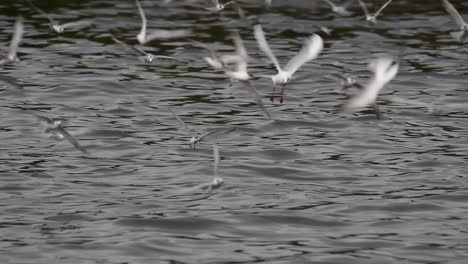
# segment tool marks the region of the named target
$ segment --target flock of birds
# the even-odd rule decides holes
[[[147,21],[144,10],[139,0],[135,0],[135,5],[141,20],[141,31],[135,36],[138,43],[143,46],[155,40],[162,40],[180,38],[185,38],[198,47],[206,49],[209,55],[205,60],[213,69],[222,71],[231,83],[236,82],[243,84],[256,103],[268,119],[273,120],[272,116],[264,105],[262,97],[257,91],[252,81],[253,77],[248,70],[248,66],[254,59],[249,56],[238,32],[231,33],[235,46],[235,54],[220,54],[211,46],[194,40],[191,31],[186,29],[172,30],[158,29],[147,31]],[[273,89],[270,99],[272,103],[276,97],[280,98],[280,103],[284,102],[284,92],[286,84],[290,82],[294,73],[300,69],[303,65],[317,58],[323,49],[323,40],[321,35],[331,34],[328,28],[321,28],[321,33],[313,34],[305,40],[301,49],[283,68],[274,53],[269,46],[262,27],[255,16],[246,16],[239,3],[232,1],[222,3],[217,0],[210,0],[210,5],[201,7],[210,12],[219,13],[231,5],[237,10],[240,19],[253,28],[253,32],[259,48],[271,61],[277,71],[275,75],[258,76],[272,79]],[[343,109],[352,111],[372,106],[378,118],[380,114],[377,101],[378,94],[398,73],[399,64],[390,57],[379,57],[369,62],[369,70],[373,72],[373,77],[365,84],[359,84],[352,76],[338,75],[343,89],[355,87],[359,92],[343,105]],[[45,132],[49,133],[53,138],[60,140],[65,139],[83,153],[90,154],[62,125],[62,120],[54,119],[35,113],[31,113],[46,126]],[[363,0],[348,0],[344,5],[338,5],[329,0],[321,0],[330,7],[332,12],[342,16],[348,16],[352,14],[348,9],[353,3],[358,2],[364,13],[366,22],[373,24],[377,23],[377,18],[393,0],[388,0],[372,15]],[[17,54],[23,35],[23,19],[20,15],[16,20],[14,27],[14,32],[9,51],[6,55],[0,55],[0,65],[13,64],[19,61]],[[30,0],[26,0],[28,5],[39,14],[48,20],[51,29],[59,34],[71,28],[84,28],[93,25],[94,20],[82,20],[61,24],[35,5]],[[186,132],[191,135],[189,143],[191,148],[195,149],[197,143],[209,139],[215,139],[232,131],[236,128],[214,130],[201,135],[196,135],[175,112],[173,108],[169,107],[170,111]],[[462,42],[468,37],[468,25],[453,5],[447,0],[441,0],[443,6],[453,19],[459,28],[459,31],[450,33],[457,41]],[[137,56],[142,56],[146,64],[159,59],[179,60],[171,56],[155,55],[147,52],[141,47],[128,44],[112,36],[113,41],[118,45]],[[208,188],[214,188],[222,184],[223,180],[218,176],[219,148],[214,142],[213,148],[215,176]],[[277,85],[282,88],[279,97],[276,92]],[[271,6],[272,0],[265,0],[266,7]],[[163,3],[169,5],[173,0],[163,0]]]

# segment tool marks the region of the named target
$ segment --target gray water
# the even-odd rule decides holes
[[[155,54],[173,55],[184,62],[162,61],[147,65],[111,42],[111,34],[134,45],[141,22],[133,1],[98,1],[36,1],[37,5],[62,23],[84,18],[96,18],[95,26],[58,35],[48,29],[48,21],[19,1],[0,1],[0,52],[7,53],[15,18],[20,13],[25,19],[25,36],[19,52],[20,63],[2,67],[0,87],[0,263],[372,263],[466,263],[468,222],[467,160],[468,110],[467,50],[448,35],[457,28],[438,1],[414,0],[393,0],[375,26],[367,25],[357,4],[352,6],[353,16],[342,17],[331,14],[325,4],[311,9],[308,1],[274,1],[272,8],[265,11],[261,1],[244,1],[243,6],[249,15],[259,15],[269,43],[283,65],[299,50],[303,39],[318,29],[314,26],[326,26],[334,30],[318,59],[305,65],[286,88],[285,103],[270,103],[271,81],[257,78],[254,82],[274,120],[267,120],[240,83],[230,86],[222,72],[211,69],[201,58],[207,53],[184,39],[151,42],[145,49]],[[251,56],[258,60],[251,65],[252,74],[272,74],[276,71],[257,46],[251,29],[239,22],[234,8],[227,8],[222,16],[211,14],[194,4],[175,3],[163,8],[154,1],[143,1],[149,28],[188,28],[194,30],[196,40],[216,45],[221,52],[232,52],[230,30],[238,28]],[[348,96],[329,75],[333,73],[349,73],[365,84],[373,74],[366,69],[369,59],[383,54],[395,56],[400,63],[400,71],[378,98],[383,118],[377,119],[371,109],[354,112],[339,111]],[[225,182],[219,189],[206,190],[213,177],[212,143],[207,140],[191,151],[186,143],[190,139],[167,109],[171,105],[191,128],[202,133],[213,129],[236,127],[235,131],[218,140],[221,156],[219,175]],[[67,142],[50,139],[31,112],[66,120],[65,126],[91,154],[84,154]],[[468,2],[452,0],[453,4],[468,18]],[[395,102],[394,97],[419,103]],[[375,10],[383,1],[368,6]]]

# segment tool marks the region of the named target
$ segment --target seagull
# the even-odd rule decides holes
[[[343,16],[347,16],[351,15],[351,12],[348,11],[347,8],[354,0],[351,0],[344,4],[345,5],[339,6],[338,6],[335,4],[330,0],[321,0],[323,1],[329,5],[331,7],[332,11],[333,12]]]
[[[169,107],[169,110],[178,121],[182,127],[185,132],[190,135],[193,135],[189,141],[189,145],[191,149],[195,150],[196,144],[206,139],[213,138],[217,138],[223,134],[226,134],[231,132],[235,130],[235,127],[218,129],[211,131],[201,135],[197,133],[196,133],[186,125],[184,121],[178,116],[172,108],[173,107]]]
[[[220,0],[211,0],[211,1],[213,5],[212,7],[204,8],[207,10],[216,13],[218,13],[224,10],[226,6],[236,3],[235,1],[230,1],[224,4],[222,4],[218,1]]]
[[[41,122],[45,123],[47,127],[46,128],[45,132],[47,133],[51,133],[53,138],[57,139],[58,140],[66,139],[68,141],[75,147],[82,152],[88,155],[88,151],[81,146],[62,126],[62,121],[57,119],[51,119],[47,117],[40,115],[34,114]]]
[[[380,117],[380,114],[376,100],[379,93],[387,83],[391,81],[396,75],[398,71],[399,64],[395,62],[390,58],[385,57],[381,57],[369,63],[369,69],[375,73],[375,75],[358,95],[354,97],[344,106],[348,109],[354,109],[363,108],[368,106],[373,105],[375,111],[378,118]]]
[[[135,0],[141,19],[142,23],[140,32],[137,36],[137,39],[140,44],[143,45],[156,39],[166,39],[179,38],[187,36],[191,34],[192,33],[188,30],[154,30],[150,33],[152,34],[147,34],[147,20],[143,9],[139,1],[140,0]]]
[[[331,74],[339,79],[343,90],[349,89],[350,88],[355,87],[361,90],[361,89],[365,88],[360,84],[358,83],[356,79],[348,75],[344,75],[339,73]]]
[[[218,55],[215,50],[211,47],[207,45],[200,43],[196,42],[194,43],[208,50],[210,57],[204,57],[205,61],[209,64],[215,69],[219,70],[223,70],[225,74],[231,81],[236,80],[243,84],[247,89],[249,94],[260,107],[265,114],[267,118],[271,120],[272,118],[268,111],[263,103],[262,99],[255,88],[250,81],[252,77],[248,72],[248,61],[250,58],[247,53],[243,44],[242,40],[237,32],[235,32],[232,37],[235,43],[236,47],[236,54]]]
[[[23,18],[20,16],[17,18],[15,23],[13,37],[11,41],[9,50],[8,54],[4,55],[0,55],[0,65],[10,64],[15,63],[20,61],[17,57],[17,52],[19,45],[19,44],[22,40],[23,31]]]
[[[392,1],[393,0],[389,0],[373,15],[371,15],[368,10],[366,5],[362,0],[358,0],[365,14],[365,19],[370,23],[374,24],[377,22],[376,19],[380,14]]]
[[[455,22],[460,29],[461,31],[451,33],[452,37],[454,37],[457,41],[462,42],[468,37],[468,25],[464,20],[460,14],[451,3],[447,0],[442,0],[442,2],[446,10],[452,17]]]
[[[169,56],[155,55],[148,53],[141,49],[135,46],[130,45],[119,40],[113,37],[112,36],[112,40],[126,49],[135,54],[138,56],[143,56],[144,58],[145,63],[148,64],[152,63],[155,59],[166,59],[179,60],[177,59]]]
[[[28,1],[32,8],[34,9],[43,16],[47,18],[49,20],[51,29],[57,33],[63,33],[65,29],[70,28],[74,28],[72,27],[79,28],[88,27],[92,25],[93,24],[93,20],[81,20],[67,23],[63,24],[60,24],[51,17],[46,13],[33,4],[31,1]]]
[[[271,98],[272,103],[275,95],[275,89],[278,84],[283,86],[282,87],[280,103],[282,103],[284,98],[284,90],[286,83],[288,83],[292,76],[302,65],[311,60],[316,59],[323,47],[323,42],[322,38],[318,35],[314,34],[306,40],[303,46],[297,55],[290,60],[287,64],[284,69],[281,68],[277,59],[270,48],[267,42],[261,24],[254,25],[254,31],[255,37],[261,50],[268,56],[275,66],[278,73],[275,75],[269,76],[267,77],[271,78],[274,86]]]
[[[220,159],[219,148],[217,144],[213,144],[213,148],[214,166],[214,177],[208,189],[209,190],[220,187],[223,183],[224,182],[222,178],[218,176],[220,175],[218,174],[219,168],[219,163]]]

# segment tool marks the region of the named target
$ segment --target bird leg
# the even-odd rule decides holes
[[[270,101],[273,102],[274,102],[275,91],[276,85],[276,83],[273,88],[272,95]]]
[[[283,103],[284,99],[284,93],[285,85],[287,84],[283,84],[282,87],[281,94],[280,103]]]

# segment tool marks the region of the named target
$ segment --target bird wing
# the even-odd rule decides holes
[[[23,19],[20,15],[16,20],[15,25],[13,37],[11,42],[9,51],[8,56],[10,60],[14,60],[16,57],[17,52],[20,41],[21,43],[23,32],[24,32],[23,27]]]
[[[220,158],[219,149],[218,145],[214,144],[213,143],[213,148],[214,166],[214,175],[216,179],[218,176],[218,170]]]
[[[227,128],[217,129],[206,133],[202,135],[198,138],[198,142],[200,142],[203,140],[207,140],[216,139],[221,136],[229,133],[235,130],[237,128],[233,127],[231,128]]]
[[[76,27],[86,27],[92,25],[92,24],[94,21],[90,19],[86,20],[82,20],[66,23],[61,25],[61,27],[65,29],[65,28]]]
[[[319,54],[323,48],[323,39],[318,35],[314,34],[314,35],[308,38],[298,54],[289,61],[284,70],[291,75],[298,70],[301,66],[307,62],[316,58]]]
[[[265,107],[261,98],[255,88],[251,83],[250,81],[246,80],[240,80],[240,82],[246,86],[250,95],[254,98],[254,100],[261,108],[267,117],[267,118],[271,120],[272,118],[270,114]]]
[[[53,19],[46,13],[32,3],[32,1],[28,0],[29,5],[34,9],[40,14],[48,19],[51,24],[57,24],[57,22]]]
[[[365,107],[371,104],[376,101],[377,96],[380,90],[383,88],[384,84],[376,79],[372,79],[365,87],[360,93],[355,96],[348,102],[347,107],[348,108],[360,108]]]
[[[249,58],[247,57],[249,57],[242,40],[238,31],[237,31],[232,34],[232,36],[236,49],[236,51],[237,55],[246,60]]]
[[[383,6],[381,6],[379,10],[375,13],[374,17],[375,17],[379,16],[382,11],[392,2],[392,0],[388,0]]]
[[[370,16],[369,12],[365,3],[360,0],[358,0],[360,5],[364,12],[366,17]]]
[[[442,2],[446,10],[452,17],[458,26],[461,28],[466,24],[459,12],[456,9],[448,0],[442,0]]]
[[[142,8],[140,3],[139,0],[135,0],[136,4],[137,7],[141,18],[142,26],[141,24],[141,29],[139,35],[140,37],[140,34],[143,38],[147,38],[146,37],[147,20],[146,17],[143,8]],[[140,44],[145,44],[141,42],[139,38]]]
[[[72,137],[63,127],[59,126],[57,129],[58,132],[62,134],[65,139],[69,141],[72,145],[84,153],[88,154],[87,150],[82,147],[77,141],[77,140]]]
[[[116,43],[120,45],[126,49],[130,51],[139,56],[143,56],[147,55],[147,53],[141,49],[137,47],[130,45],[119,40],[113,37],[112,36],[112,40]]]
[[[177,120],[182,127],[185,132],[189,134],[193,134],[193,132],[185,123],[175,112],[172,107],[169,107],[169,109],[170,111]]]
[[[176,30],[165,30],[159,29],[161,30],[154,30],[149,33],[146,37],[146,42],[148,42],[152,41],[156,39],[166,39],[183,38],[191,35],[193,33],[189,30],[180,29]]]
[[[321,0],[324,2],[328,4],[332,9],[337,7],[336,6],[333,2],[332,2],[329,0]]]
[[[275,66],[278,72],[281,72],[282,70],[277,59],[270,48],[267,42],[261,25],[259,24],[258,24],[254,26],[254,34],[258,44],[261,50],[268,56]]]

